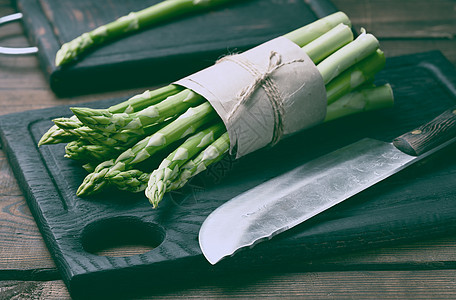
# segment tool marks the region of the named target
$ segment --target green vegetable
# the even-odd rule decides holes
[[[152,172],[145,193],[147,197],[153,206],[155,208],[163,197],[164,194],[169,188],[170,183],[175,179],[180,172],[180,169],[185,163],[203,150],[217,138],[226,130],[222,122],[217,122],[216,124],[197,133],[189,138],[163,160],[159,167]]]
[[[327,107],[327,114],[324,122],[340,118],[357,113],[360,113],[375,110],[386,108],[393,106],[394,97],[392,89],[389,84],[385,84],[378,87],[369,87],[354,91],[342,97]]]
[[[74,160],[85,162],[101,162],[106,160],[107,158],[116,156],[126,149],[122,147],[110,147],[102,145],[98,145],[88,144],[81,140],[77,140],[68,143],[65,148],[65,157],[70,158]]]
[[[85,108],[70,108],[78,119],[91,128],[102,131],[112,133],[118,132],[122,130],[127,130],[134,131],[150,125],[157,124],[185,112],[188,108],[196,106],[204,102],[204,98],[190,90],[184,89],[178,93],[170,96],[154,105],[151,105],[139,111],[128,114],[126,113],[114,113],[104,110]]]
[[[179,92],[184,88],[174,85],[170,85],[151,91],[148,90],[141,94],[136,95],[122,102],[105,109],[99,110],[113,113],[132,113],[138,111],[155,104],[170,96]],[[84,133],[77,134],[77,132],[70,132],[61,128],[58,126],[54,125],[43,135],[38,143],[38,145],[65,143],[79,139],[84,134],[89,134],[87,128],[83,129]],[[75,131],[78,123],[82,128],[83,123],[78,120],[76,116],[73,116],[69,118],[59,118],[60,124],[64,128],[70,128]],[[64,124],[67,122],[72,124],[70,125]]]
[[[362,32],[356,39],[332,54],[317,65],[319,71],[323,78],[325,85],[335,78],[341,73],[358,62],[372,54],[379,48],[379,41],[371,34]]]
[[[353,35],[352,31],[350,27],[344,24],[340,24],[335,27],[319,37],[308,44],[302,47],[303,51],[307,54],[314,63],[317,64],[343,46],[347,44],[353,40]]]
[[[378,48],[375,52],[346,70],[326,85],[327,101],[328,105],[339,99],[341,97],[366,83],[374,80],[374,76],[381,70],[382,70],[385,64],[385,57],[383,52]]]
[[[93,175],[89,174],[93,180],[84,181],[85,187],[78,190],[78,196],[87,195],[85,191],[96,191],[86,186],[93,185],[98,185],[106,178],[108,180],[113,176],[117,175],[117,171],[129,170],[133,166],[149,158],[160,150],[181,139],[193,133],[199,128],[218,119],[218,116],[210,104],[206,102],[196,107],[189,109],[175,120],[152,135],[142,140],[119,155],[113,165],[108,164],[103,168],[97,168],[99,173],[103,173],[103,176]]]
[[[137,169],[128,170],[119,172],[114,176],[110,177],[109,183],[113,185],[119,189],[134,193],[141,192],[145,190],[148,184],[151,174]]]
[[[144,191],[152,206],[156,207],[166,192],[180,188],[192,178],[226,156],[230,148],[230,141],[224,125],[209,103],[204,98],[190,90],[170,85],[154,91],[149,91],[106,109],[71,108],[75,115],[70,118],[60,118],[54,120],[63,140],[66,138],[70,141],[66,148],[66,156],[81,161],[89,172],[77,192],[77,196],[87,196],[95,193],[110,185],[120,189],[135,192]],[[325,83],[328,104],[325,122],[353,114],[392,106],[393,96],[391,88],[388,84],[378,87],[371,86],[375,75],[384,67],[385,57],[376,38],[364,31],[354,41],[349,18],[344,13],[338,12],[289,33],[284,36],[302,47],[316,65]],[[48,131],[45,135],[57,140],[60,136]],[[103,161],[97,165],[93,163],[98,161]]]
[[[100,26],[89,32],[85,33],[69,42],[62,45],[61,49],[57,52],[55,60],[56,66],[64,65],[73,61],[78,57],[95,47],[103,44],[107,42],[156,24],[188,13],[201,11],[208,8],[217,6],[226,3],[236,1],[234,0],[166,0],[139,11],[131,13],[105,25]]]
[[[65,143],[73,141],[78,139],[78,137],[73,135],[73,134],[61,129],[56,125],[53,125],[40,139],[38,143],[38,146],[49,144],[54,144]]]
[[[104,178],[110,167],[114,166],[114,159],[110,159],[98,164],[94,171],[86,176],[77,191],[77,195],[90,195],[95,193],[101,190],[108,185],[108,181],[104,180]]]
[[[206,170],[208,166],[217,162],[221,160],[228,152],[230,147],[230,143],[228,134],[226,132],[222,135],[197,156],[196,158],[191,160],[185,164],[179,174],[174,181],[169,184],[168,190],[175,190],[180,188],[184,186],[188,181],[192,177]]]
[[[304,26],[284,35],[282,35],[295,43],[301,47],[303,47],[335,27],[340,24],[344,24],[351,27],[351,22],[346,14],[342,12],[337,12],[324,17],[319,19],[309,24]]]
[[[166,124],[166,122],[143,127],[133,131],[120,131],[116,133],[107,133],[100,131],[93,130],[87,126],[82,126],[68,118],[58,118],[53,120],[53,121],[61,130],[87,142],[96,145],[100,145],[110,147],[122,147],[127,148],[146,136],[150,135]]]
[[[370,87],[355,91],[346,95],[327,108],[328,112],[324,122],[327,122],[350,115],[389,107],[393,107],[394,97],[390,84],[386,84],[378,87]],[[194,158],[185,163],[179,170],[177,175],[173,174],[174,179],[167,182],[166,191],[170,191],[182,188],[191,178],[204,171],[211,165],[221,160],[229,152],[230,144],[228,134],[226,132],[201,152]],[[150,179],[151,174],[138,170],[129,170],[120,172],[110,181],[120,188],[135,192],[140,192],[145,190],[148,184],[150,188]],[[156,203],[155,207],[162,198],[148,196],[149,200]]]

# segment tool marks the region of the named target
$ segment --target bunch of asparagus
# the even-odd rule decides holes
[[[74,116],[67,118],[60,118],[53,120],[55,125],[41,138],[38,145],[61,143],[66,143],[66,157],[80,161],[89,174],[84,179],[77,192],[78,196],[88,196],[101,191],[109,186],[133,192],[143,191],[155,209],[166,192],[181,188],[193,177],[228,155],[230,143],[226,128],[218,115],[205,99],[191,90],[173,84],[135,96],[123,102],[105,109],[95,109],[80,107],[71,108]],[[384,66],[385,58],[377,40],[374,36],[363,31],[358,37],[354,39],[349,18],[343,12],[337,12],[287,34],[284,36],[300,46],[315,63],[325,83],[327,98],[327,114],[325,122],[353,114],[388,107],[393,104],[393,94],[390,85],[373,86],[374,77]]]

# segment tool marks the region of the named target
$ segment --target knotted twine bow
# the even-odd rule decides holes
[[[230,136],[230,150],[235,151],[238,158],[268,145],[271,146],[282,138],[322,122],[326,114],[326,92],[323,80],[316,66],[304,51],[296,44],[284,37],[279,37],[239,54],[222,58],[218,63],[175,82],[177,84],[194,91],[209,101],[223,121]],[[223,84],[219,84],[221,80],[227,81]]]
[[[270,51],[268,68],[263,73],[251,62],[238,55],[231,55],[223,57],[216,62],[230,61],[239,65],[253,75],[254,81],[239,92],[237,96],[238,100],[226,117],[227,123],[232,124],[238,117],[240,106],[245,106],[253,94],[260,86],[263,88],[272,107],[274,122],[274,130],[271,145],[275,145],[282,137],[284,130],[283,121],[284,113],[283,100],[279,89],[271,76],[276,70],[286,65],[305,61],[302,59],[298,59],[283,63],[281,55],[275,51]]]

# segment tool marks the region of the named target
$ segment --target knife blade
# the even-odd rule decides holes
[[[269,180],[237,196],[223,204],[212,212],[203,223],[199,232],[199,244],[204,255],[211,264],[215,264],[223,258],[234,254],[240,249],[253,246],[301,223],[360,192],[456,141],[456,105],[428,123],[395,139],[392,143],[366,138],[304,164],[275,178]]]

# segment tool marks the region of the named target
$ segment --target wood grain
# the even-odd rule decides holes
[[[394,140],[393,143],[398,149],[410,155],[417,156],[431,150],[455,137],[456,139],[456,106],[449,109],[431,121],[409,132],[402,135]]]
[[[248,299],[253,297],[261,299],[268,298],[275,299],[279,298],[316,299],[341,299],[345,298],[360,299],[450,299],[454,296],[456,271],[452,270],[422,271],[396,271],[392,270],[378,271],[362,270],[358,271],[334,272],[311,272],[246,276],[241,275],[237,277],[223,280],[214,280],[216,284],[207,284],[175,291],[153,292],[145,296],[132,296],[127,299],[152,299],[215,299],[221,297],[225,299],[232,298]],[[33,299],[62,300],[71,299],[62,281],[48,281],[44,282],[28,281],[2,281],[0,285],[0,299]],[[155,288],[151,285],[151,291]]]
[[[0,243],[0,278],[3,277],[1,272],[5,270],[11,271],[16,270],[45,270],[55,268],[55,265],[52,260],[42,238],[23,196],[15,179],[4,152],[0,150],[0,238],[2,242]]]
[[[354,29],[358,30],[362,27],[371,32],[380,40],[380,47],[384,50],[387,57],[403,55],[402,54],[426,51],[437,49],[441,50],[444,55],[454,63],[456,62],[456,18],[454,17],[456,10],[454,1],[438,0],[440,1],[410,0],[399,1],[391,0],[382,1],[368,0],[334,0],[333,3],[341,10],[347,13],[352,21]]]
[[[416,126],[442,110],[455,100],[448,97],[438,77],[431,77],[422,64],[434,65],[449,82],[456,82],[455,74],[443,57],[434,53],[391,59],[379,80],[386,79],[396,88],[396,110],[377,114],[377,123],[389,123],[391,129],[368,126],[372,121],[366,122],[365,131],[358,129],[359,121],[350,121],[321,127],[310,136],[296,138],[264,153],[257,153],[254,158],[240,161],[236,164],[236,173],[216,185],[216,192],[206,185],[199,194],[197,203],[185,208],[167,200],[165,206],[155,212],[139,197],[138,201],[130,199],[128,207],[117,202],[119,197],[112,198],[105,194],[92,201],[84,201],[74,198],[75,189],[80,183],[82,174],[67,160],[62,160],[60,147],[43,148],[42,157],[37,156],[30,131],[37,137],[49,127],[48,122],[34,122],[42,119],[43,114],[57,115],[66,109],[54,109],[39,113],[27,112],[19,118],[12,116],[1,118],[2,136],[7,138],[8,151],[13,157],[12,162],[21,161],[19,165],[13,164],[26,191],[31,191],[29,198],[61,270],[75,270],[80,276],[67,278],[72,284],[74,293],[80,293],[89,286],[106,293],[107,284],[112,285],[116,279],[113,272],[98,272],[102,269],[132,272],[128,286],[142,279],[139,266],[148,265],[147,276],[156,277],[155,282],[161,285],[180,274],[181,280],[188,281],[188,272],[182,272],[180,260],[188,261],[187,269],[196,272],[203,279],[206,265],[202,264],[196,239],[198,227],[207,212],[215,208],[219,202],[231,197],[238,187],[251,184],[247,169],[258,178],[291,163],[295,166],[298,162],[291,157],[305,159],[309,153],[297,153],[294,149],[301,148],[318,153],[325,152],[325,144],[335,149],[348,138],[358,139],[367,136],[388,140],[387,136],[405,131],[410,125]],[[260,244],[246,255],[235,255],[236,267],[247,261],[250,266],[260,266],[262,256],[267,263],[284,263],[314,256],[315,251],[331,255],[356,248],[370,248],[389,242],[402,242],[410,238],[423,238],[424,234],[442,234],[444,226],[454,229],[454,193],[453,184],[446,190],[436,188],[440,182],[435,176],[445,177],[454,171],[451,156],[439,155],[447,158],[448,168],[434,168],[432,177],[424,172],[420,181],[412,179],[410,171],[401,175],[397,184],[392,182],[376,185],[377,195],[372,191],[351,199],[337,209],[318,216],[295,231],[290,231],[266,245]],[[146,227],[138,227],[141,223],[166,228],[166,239],[158,249],[137,257],[112,257],[108,259],[87,254],[80,245],[90,252],[89,246],[98,245],[97,234],[115,232],[117,237],[126,232],[142,233]],[[320,141],[314,148],[304,142],[311,140],[318,140],[324,136],[329,142]],[[439,96],[439,102],[425,96],[432,86],[433,95]],[[279,162],[258,165],[258,161],[267,161],[273,155]],[[336,126],[341,132],[351,132],[350,136],[337,134]],[[215,272],[229,266],[230,262],[226,261]],[[423,188],[426,183],[432,183],[433,189]],[[438,210],[437,206],[447,206],[447,211]],[[413,82],[414,92],[407,87]],[[411,72],[410,81],[403,81]],[[422,110],[416,111],[416,106],[423,106]],[[415,82],[428,82],[424,86]],[[62,203],[66,203],[67,210],[62,207]],[[437,191],[442,197],[436,197]],[[71,271],[63,274],[75,274]],[[121,219],[120,215],[129,216]]]

